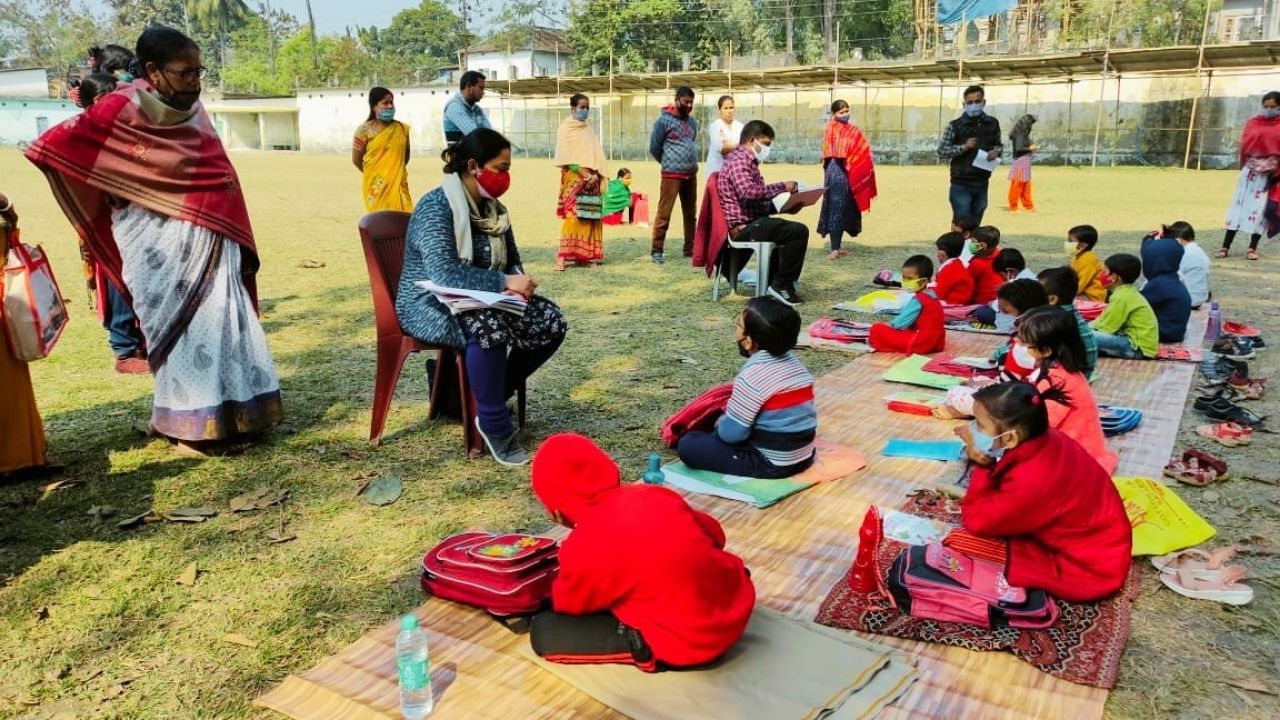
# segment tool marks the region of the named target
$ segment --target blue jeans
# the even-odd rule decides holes
[[[123,296],[110,281],[106,281],[106,306],[104,310],[103,327],[107,330],[109,345],[117,358],[124,358],[139,354],[143,344],[143,338],[137,319],[130,306]]]
[[[988,186],[985,184],[981,186],[973,186],[954,183],[950,184],[949,199],[953,212],[953,218],[970,217],[980,224],[988,204]]]
[[[699,431],[690,431],[681,437],[677,445],[677,455],[688,467],[744,477],[775,479],[789,477],[803,471],[812,464],[812,458],[787,467],[779,467],[772,464],[754,447],[746,443],[734,445],[724,442],[717,434]]]
[[[1094,335],[1099,356],[1105,356],[1126,359],[1146,359],[1141,351],[1133,346],[1127,336],[1121,333],[1113,335],[1094,330]]]

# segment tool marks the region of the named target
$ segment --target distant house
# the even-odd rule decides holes
[[[467,49],[466,69],[482,72],[488,81],[518,80],[533,77],[549,77],[568,74],[571,66],[572,52],[565,33],[556,29],[533,27],[527,34],[508,45],[505,41],[496,42],[489,40]]]
[[[1280,39],[1280,0],[1224,0],[1222,9],[1217,12],[1215,19],[1215,34],[1219,42],[1241,42]]]

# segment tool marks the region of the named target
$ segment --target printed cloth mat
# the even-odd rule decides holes
[[[865,467],[866,462],[861,453],[852,448],[828,442],[819,438],[815,442],[815,458],[810,467],[792,477],[777,479],[743,477],[690,468],[679,460],[662,468],[666,484],[688,492],[710,495],[748,503],[758,508],[767,507],[819,483],[835,480],[848,476]]]
[[[903,693],[917,677],[914,663],[909,656],[847,634],[757,607],[742,639],[718,662],[703,668],[646,674],[626,665],[567,665],[542,661],[525,645],[520,654],[539,667],[634,720],[690,720],[696,718],[731,718],[735,720],[776,720],[780,718],[846,720],[873,718],[887,705]]]
[[[1061,615],[1057,624],[1045,630],[1024,630],[1012,628],[992,628],[915,618],[900,612],[886,599],[852,591],[846,578],[835,585],[817,613],[816,622],[834,627],[956,646],[976,651],[1005,651],[1056,677],[1072,682],[1110,689],[1115,685],[1121,660],[1129,636],[1132,605],[1140,590],[1140,574],[1133,565],[1125,585],[1114,598],[1095,603],[1069,603],[1058,601]],[[959,526],[959,506],[934,493],[920,493],[908,499],[901,511]],[[906,545],[885,540],[880,549],[878,560],[883,574]]]

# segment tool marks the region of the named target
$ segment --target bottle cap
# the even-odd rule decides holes
[[[414,614],[406,614],[401,621],[401,626],[402,630],[412,630],[418,628],[418,620]]]

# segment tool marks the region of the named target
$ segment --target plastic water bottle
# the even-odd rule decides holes
[[[644,483],[659,485],[664,482],[665,477],[661,469],[661,457],[658,453],[653,453],[649,456],[646,471],[642,474],[642,479]]]
[[[396,657],[400,691],[401,713],[406,720],[420,720],[425,717],[432,711],[434,702],[431,688],[428,652],[428,642],[426,633],[419,627],[417,618],[410,613],[402,618],[401,629],[396,640]]]
[[[1219,305],[1217,301],[1213,301],[1209,309],[1205,338],[1206,342],[1213,342],[1219,339],[1221,335],[1221,318]]]

